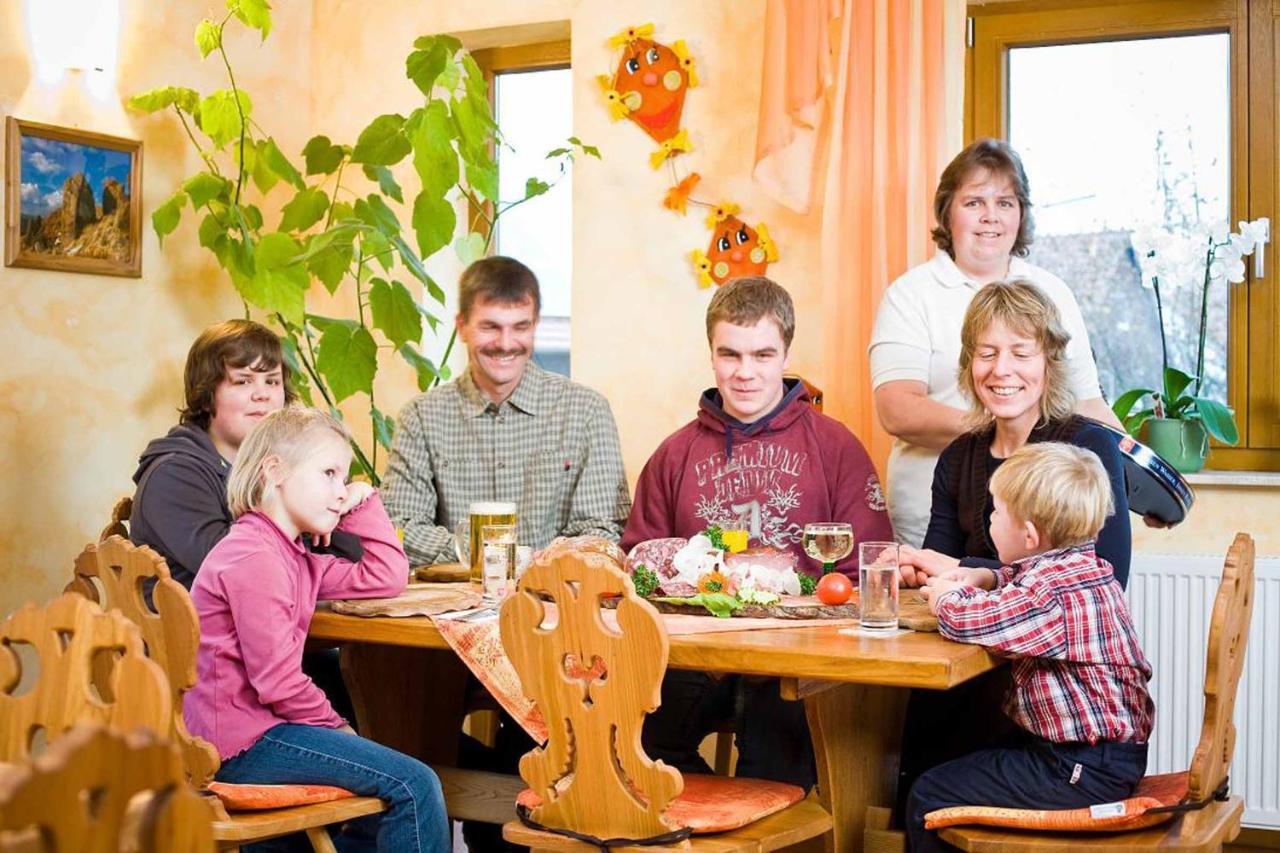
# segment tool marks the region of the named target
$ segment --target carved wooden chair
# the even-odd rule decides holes
[[[1244,802],[1241,796],[1227,796],[1228,772],[1235,745],[1233,714],[1237,689],[1243,668],[1253,606],[1255,547],[1251,536],[1239,532],[1228,552],[1213,607],[1207,646],[1204,717],[1198,744],[1184,782],[1179,774],[1145,778],[1143,786],[1153,783],[1166,790],[1173,781],[1179,794],[1185,783],[1185,795],[1171,797],[1172,821],[1145,829],[1110,834],[1037,833],[970,826],[955,826],[939,830],[942,839],[964,850],[974,853],[1074,853],[1082,846],[1104,846],[1109,853],[1136,853],[1155,849],[1201,853],[1220,850],[1239,835]]]
[[[53,743],[77,723],[97,722],[123,732],[141,726],[160,733],[168,732],[172,715],[172,698],[162,669],[147,657],[138,627],[117,612],[106,612],[80,595],[64,594],[44,607],[27,604],[0,623],[0,731],[0,762],[27,763],[43,742]],[[100,679],[90,675],[94,662],[110,664]]]
[[[98,543],[89,545],[76,560],[75,575],[67,589],[119,610],[140,629],[150,655],[164,670],[171,686],[174,714],[166,729],[179,747],[189,779],[198,789],[207,787],[221,763],[213,745],[187,731],[181,710],[183,695],[195,685],[199,627],[198,618],[187,590],[170,576],[165,560],[149,548],[135,545],[116,535]],[[331,801],[252,811],[228,811],[220,799],[214,797],[214,836],[220,845],[231,846],[305,831],[317,852],[334,849],[325,827],[379,812],[386,808],[378,798],[348,797]],[[148,606],[142,589],[152,583],[152,606]],[[223,794],[234,792],[237,786],[221,786]]]
[[[133,501],[131,496],[124,496],[117,501],[112,510],[110,522],[105,526],[99,535],[99,540],[104,540],[113,535],[117,535],[129,539],[129,532],[127,524],[131,518]]]
[[[537,703],[549,725],[548,743],[524,755],[519,768],[528,788],[516,800],[523,820],[504,825],[505,839],[538,850],[595,850],[601,839],[638,839],[718,850],[773,850],[825,834],[833,825],[829,813],[797,787],[759,780],[687,775],[648,757],[640,744],[644,716],[658,706],[669,646],[663,621],[651,604],[636,595],[631,580],[611,557],[601,553],[564,551],[539,558],[522,577],[517,593],[504,606],[499,617],[503,644],[527,692]],[[604,598],[617,598],[616,623],[611,623],[601,604]]]
[[[179,755],[170,744],[144,729],[125,734],[94,724],[79,724],[27,765],[15,765],[0,775],[0,851],[46,851],[50,853],[112,853],[125,849],[148,853],[211,853],[214,849],[209,805],[187,783]]]

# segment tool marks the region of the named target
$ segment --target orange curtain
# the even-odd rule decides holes
[[[965,0],[767,0],[763,81],[754,178],[779,201],[802,213],[816,208],[821,214],[821,281],[823,310],[825,411],[847,424],[864,443],[882,474],[892,439],[881,429],[873,407],[867,350],[881,294],[898,275],[931,257],[932,198],[940,171],[961,147]]]

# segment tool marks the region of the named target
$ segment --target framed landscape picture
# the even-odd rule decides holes
[[[141,275],[141,141],[18,120],[10,116],[6,123],[6,213],[5,264],[11,266],[136,277]]]

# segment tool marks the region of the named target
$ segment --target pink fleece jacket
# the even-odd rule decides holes
[[[322,692],[301,669],[303,646],[318,598],[367,598],[396,596],[406,587],[409,567],[395,530],[377,493],[344,516],[337,528],[359,537],[365,551],[362,561],[356,564],[337,556],[312,553],[303,547],[301,540],[290,540],[269,517],[255,511],[241,516],[204,560],[191,592],[200,623],[197,683],[184,699],[184,716],[189,731],[212,742],[224,760],[249,749],[269,729],[284,722],[333,728],[345,725]]]

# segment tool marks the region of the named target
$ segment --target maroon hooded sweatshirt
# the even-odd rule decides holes
[[[754,423],[742,423],[724,412],[719,392],[713,388],[702,393],[696,418],[666,439],[647,462],[637,484],[633,506],[620,544],[626,552],[643,540],[667,537],[691,537],[710,525],[749,530],[751,546],[770,546],[796,554],[799,567],[817,577],[821,566],[803,552],[802,533],[806,522],[840,521],[852,523],[856,541],[894,541],[878,476],[863,445],[843,424],[814,410],[800,381],[786,378],[786,393],[775,409]],[[857,581],[856,551],[836,566]]]

